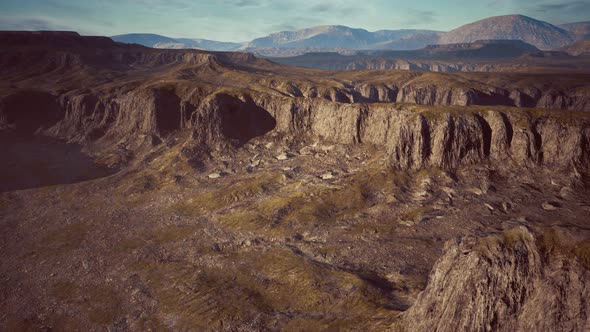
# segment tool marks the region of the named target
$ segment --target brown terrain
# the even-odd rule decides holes
[[[339,70],[386,70],[390,69],[441,72],[507,72],[540,73],[590,72],[590,54],[588,50],[588,40],[580,41],[554,51],[542,51],[532,45],[516,40],[480,40],[469,43],[430,45],[422,49],[409,51],[392,51],[388,50],[368,51],[354,51],[347,54],[332,52],[313,52],[296,56],[271,57],[270,60],[283,64],[294,66],[320,69]]]
[[[74,33],[4,32],[0,34],[0,139],[2,158],[0,169],[0,330],[191,331],[359,330],[366,331],[582,331],[590,329],[590,182],[590,73],[583,70],[546,68],[525,71],[451,73],[387,70],[332,71],[289,67],[243,53],[166,50],[119,44],[105,37],[82,37]]]

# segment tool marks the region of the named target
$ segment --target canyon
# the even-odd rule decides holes
[[[0,186],[1,246],[4,256],[0,270],[2,313],[0,324],[8,329],[217,330],[235,331],[351,329],[374,330],[493,330],[504,331],[560,328],[571,332],[589,328],[588,298],[590,129],[590,72],[576,68],[547,68],[542,62],[536,69],[483,72],[436,72],[397,70],[336,71],[291,67],[245,53],[155,49],[119,43],[105,37],[84,37],[72,32],[1,32],[0,41],[0,125],[2,144],[26,154],[39,148],[13,141],[56,140],[76,151],[68,157],[97,172],[78,179]],[[14,174],[15,164],[3,164],[0,174]]]

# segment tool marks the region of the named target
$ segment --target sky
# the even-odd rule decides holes
[[[514,14],[521,14],[556,24],[590,20],[590,0],[469,0],[319,0],[105,0],[0,0],[0,30],[73,30],[85,35],[112,35],[128,33],[155,33],[171,37],[202,38],[224,41],[243,42],[275,32],[298,29],[320,25],[342,25],[374,31],[388,29],[427,29],[447,31],[468,23],[491,16]]]

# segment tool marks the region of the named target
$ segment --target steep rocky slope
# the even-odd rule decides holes
[[[428,285],[411,308],[404,315],[407,331],[455,331],[459,330],[472,331],[584,331],[590,328],[590,308],[587,301],[590,296],[589,246],[588,241],[580,243],[570,238],[560,230],[551,229],[538,236],[523,226],[500,234],[481,239],[468,238],[449,242],[445,247],[445,252],[433,268]]]

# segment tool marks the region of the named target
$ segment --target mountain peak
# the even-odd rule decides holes
[[[546,22],[522,15],[506,15],[487,18],[462,26],[447,33],[442,36],[440,42],[444,44],[457,43],[467,43],[479,40],[492,39],[507,39],[520,40],[533,45],[541,49],[553,49],[561,47],[571,43],[573,39],[570,33],[563,29]]]

